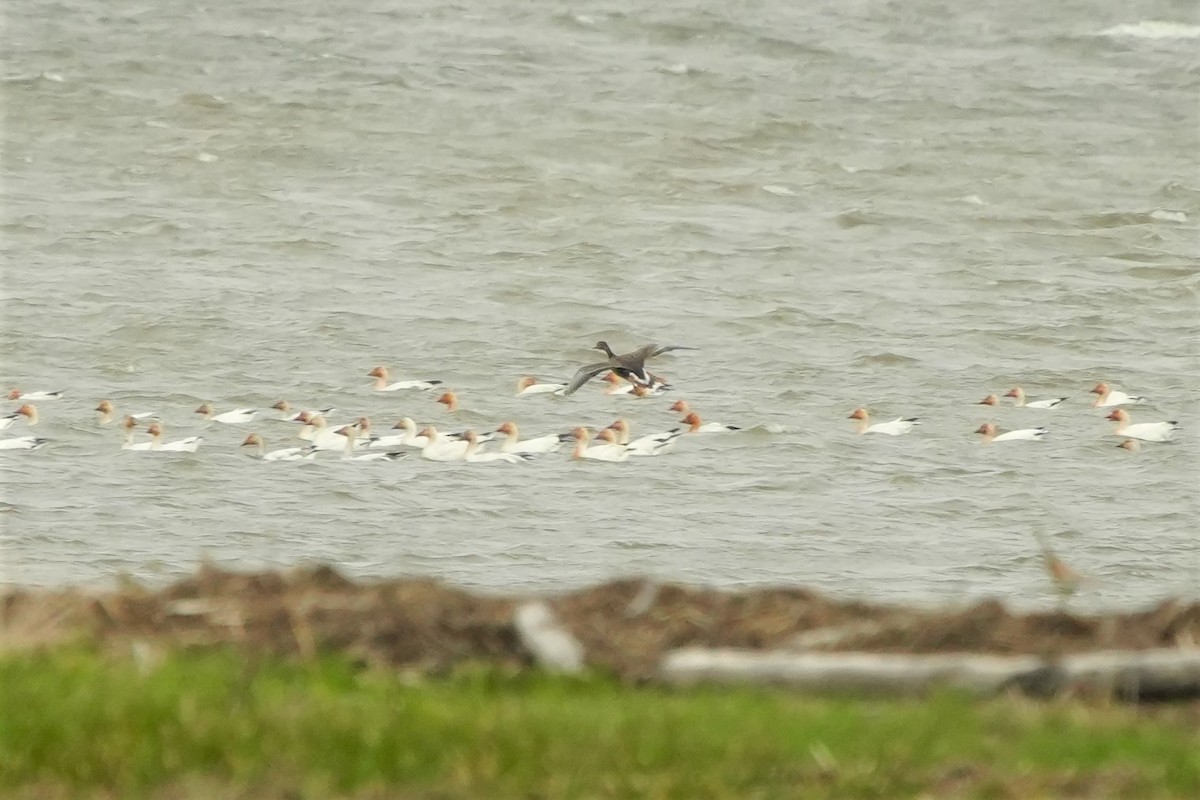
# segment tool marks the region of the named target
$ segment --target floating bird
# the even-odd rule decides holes
[[[605,341],[598,341],[592,349],[600,350],[607,355],[606,361],[588,365],[580,368],[563,391],[563,395],[570,395],[590,380],[605,370],[610,370],[634,384],[649,386],[653,384],[654,379],[645,366],[646,360],[671,351],[685,349],[692,350],[697,348],[676,345],[662,346],[653,343],[645,345],[629,353],[616,355]]]
[[[531,454],[525,453],[503,452],[494,452],[490,453],[478,452],[481,443],[478,436],[474,430],[468,430],[463,433],[463,437],[468,445],[462,459],[470,463],[493,463],[497,462],[520,463],[532,458]]]
[[[379,436],[370,435],[370,424],[368,418],[364,417],[359,420],[359,428],[364,440],[364,447],[368,449],[376,449],[403,446],[410,446],[414,444],[415,434],[415,423],[410,419],[406,418],[412,429],[399,434]],[[404,424],[398,423],[392,429],[404,429]],[[425,442],[422,440],[419,446],[424,446]],[[367,422],[365,428],[363,422]]]
[[[340,450],[344,448],[345,438],[336,432],[336,428],[331,428],[323,415],[304,412],[294,421],[303,425],[298,437],[309,442],[316,450]]]
[[[389,374],[387,367],[377,366],[366,375],[376,378],[373,388],[376,391],[396,391],[406,389],[430,390],[443,383],[439,380],[415,380],[401,381],[388,384]]]
[[[674,402],[669,409],[684,415],[682,422],[690,426],[688,433],[730,431],[741,430],[739,427],[714,423],[700,424],[700,417],[694,413],[687,402],[681,399]]]
[[[460,461],[464,459],[468,445],[468,441],[439,436],[437,429],[433,426],[428,426],[419,432],[419,436],[425,438],[427,443],[421,450],[421,457],[432,461]]]
[[[898,418],[892,421],[871,424],[869,414],[865,408],[859,407],[847,418],[857,420],[855,429],[857,434],[878,433],[893,436],[897,436],[909,433],[919,422],[919,418]]]
[[[588,429],[583,427],[576,427],[572,433],[576,443],[572,455],[572,459],[587,459],[611,462],[622,462],[628,460],[630,454],[627,448],[615,443],[616,435],[614,430],[606,429],[600,433],[606,443],[602,445],[589,446],[590,435]]]
[[[241,442],[241,447],[254,447],[257,457],[265,461],[283,461],[312,460],[317,452],[316,448],[309,446],[284,448],[267,452],[262,437],[256,433],[251,433]]]
[[[678,438],[683,435],[683,431],[677,428],[669,431],[643,436],[630,442],[630,424],[624,419],[619,419],[607,427],[618,434],[617,444],[626,446],[631,456],[652,456],[657,455],[672,447]]]
[[[370,461],[397,460],[405,454],[399,452],[373,452],[354,455],[356,440],[360,432],[359,423],[343,426],[333,432],[345,438],[345,442],[341,461]]]
[[[218,414],[211,403],[205,402],[195,410],[195,413],[200,414],[207,420],[224,424],[244,424],[255,420],[259,413],[257,409],[251,408],[240,408]]]
[[[202,437],[194,436],[166,443],[162,443],[163,430],[160,423],[154,422],[148,427],[147,431],[151,438],[151,443],[148,449],[153,452],[161,451],[166,452],[195,452],[203,441]]]
[[[319,415],[327,416],[337,411],[337,408],[331,407],[322,409],[304,410],[293,411],[289,402],[285,400],[280,400],[271,406],[271,408],[280,411],[279,421],[297,421],[302,414]]]
[[[975,432],[982,435],[984,443],[1019,440],[1042,441],[1048,434],[1050,430],[1044,427],[1016,430],[1000,433],[995,425],[989,422],[981,425]]]
[[[1056,407],[1064,401],[1066,397],[1051,398],[1040,400],[1028,401],[1023,389],[1019,387],[1014,387],[1005,394],[1005,397],[1011,397],[1015,399],[1014,406],[1035,409],[1051,409]]]
[[[567,385],[563,383],[539,383],[535,377],[531,376],[524,376],[518,381],[516,395],[520,396],[552,393],[560,396],[566,388]]]
[[[640,384],[632,385],[630,394],[638,398],[655,397],[660,395],[670,387],[666,383],[648,386]]]
[[[740,427],[713,422],[703,423],[699,415],[694,412],[689,412],[681,421],[689,426],[687,433],[705,433],[728,432],[741,430]]]
[[[1147,398],[1140,396],[1133,396],[1117,390],[1112,390],[1107,383],[1100,382],[1089,392],[1098,395],[1097,399],[1092,403],[1092,408],[1098,408],[1134,404],[1139,404],[1146,402]]]
[[[551,434],[520,442],[518,425],[514,422],[508,421],[503,423],[495,431],[505,435],[505,439],[501,447],[501,452],[517,454],[539,454],[557,451],[567,439],[571,438],[570,434],[559,435]]]
[[[36,407],[31,404],[26,403],[12,413],[0,418],[0,430],[8,428],[21,417],[26,417],[27,425],[31,426],[37,424],[39,417]]]
[[[23,402],[33,402],[62,399],[64,391],[39,391],[28,393],[23,393],[19,389],[15,388],[8,393],[8,400],[19,400]]]
[[[445,391],[436,401],[437,403],[445,405],[448,411],[453,412],[459,410],[458,399],[456,393],[452,391]]]
[[[1130,438],[1154,442],[1165,442],[1171,440],[1175,431],[1182,429],[1176,421],[1130,424],[1131,420],[1130,414],[1122,408],[1116,408],[1108,415],[1107,419],[1117,422],[1117,427],[1112,433]]]
[[[1010,397],[1014,398],[1013,408],[1056,408],[1058,404],[1062,403],[1066,397],[1052,397],[1035,401],[1031,401],[1025,397],[1025,390],[1018,385],[1004,393],[1004,397]],[[980,400],[978,405],[1000,405],[1000,399],[994,395],[989,395]]]
[[[97,412],[97,423],[102,426],[107,425],[114,421],[116,415],[115,408],[109,399],[102,399],[94,410]],[[158,414],[151,412],[125,414],[139,422],[147,420],[153,420],[158,418]]]
[[[671,388],[670,384],[662,377],[651,372],[651,383],[647,385],[631,383],[624,380],[614,372],[610,371],[605,375],[604,380],[608,385],[603,392],[607,395],[624,395],[629,394],[639,397],[656,396]]]
[[[390,436],[377,437],[368,442],[367,446],[371,448],[401,445],[410,447],[423,448],[430,442],[424,437],[418,435],[415,422],[410,417],[404,417],[393,426],[392,430],[403,430],[402,434]]]
[[[621,395],[631,393],[634,388],[634,384],[625,381],[618,375],[610,370],[605,376],[604,381],[609,385],[604,389],[604,394],[609,395]]]

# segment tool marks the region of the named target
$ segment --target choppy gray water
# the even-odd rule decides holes
[[[1032,533],[1043,531],[1070,562],[1095,578],[1081,604],[1135,604],[1200,587],[1197,508],[1198,114],[1200,26],[1193,3],[750,3],[376,2],[124,3],[5,3],[3,229],[3,382],[27,390],[66,389],[66,400],[42,404],[44,450],[0,453],[5,499],[1,579],[27,584],[85,583],[124,571],[155,580],[191,569],[202,558],[241,568],[330,560],[356,575],[429,574],[485,588],[559,588],[634,573],[726,586],[800,582],[843,594],[924,603],[995,595],[1023,605],[1049,597]],[[673,424],[669,402],[684,397],[707,418],[753,428],[745,433],[688,440],[668,456],[615,465],[573,464],[562,455],[515,467],[428,464],[259,463],[237,451],[245,428],[201,425],[196,404],[266,406],[282,397],[388,423],[403,414],[448,427],[491,426],[511,416],[531,435],[628,416],[643,433]],[[594,383],[571,399],[512,397],[520,374],[565,379],[601,336],[624,348],[655,340],[701,347],[657,362],[677,388],[666,399],[605,398]],[[201,432],[206,444],[192,457],[121,452],[117,431],[96,428],[90,409],[104,396],[125,410],[160,410],[171,438]],[[1124,452],[1086,393],[1099,379],[1154,399],[1134,421],[1180,420],[1180,441]],[[429,394],[372,394],[365,372],[383,362],[401,377],[439,377],[458,390],[467,409],[453,424]],[[847,414],[856,406],[924,420],[914,435],[853,437]],[[975,401],[1018,384],[1034,396],[1071,395],[1062,411],[989,410]],[[1050,426],[1049,442],[981,446],[972,432],[986,418],[1010,427]],[[253,426],[281,447],[294,430],[264,421]]]

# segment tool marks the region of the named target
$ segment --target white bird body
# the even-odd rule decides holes
[[[372,377],[376,379],[373,387],[374,391],[389,392],[410,389],[426,391],[433,389],[443,382],[439,380],[409,380],[389,383],[389,373],[387,367],[379,366],[368,373],[368,377]]]
[[[202,441],[202,437],[194,436],[183,439],[160,444],[151,447],[151,451],[172,452],[196,452]]]
[[[407,380],[392,383],[377,389],[377,391],[387,391],[385,392],[413,389],[424,391],[432,390],[442,383],[441,381]]]
[[[262,453],[261,458],[265,461],[288,461],[313,460],[317,452],[315,448],[301,447],[289,447]]]
[[[518,382],[516,396],[523,396],[543,394],[551,394],[562,395],[566,388],[567,384],[563,383],[538,383],[536,379],[532,376],[525,376]]]
[[[201,414],[206,420],[223,424],[243,424],[251,422],[257,419],[259,413],[257,409],[251,408],[238,408],[230,411],[217,414],[211,403],[205,403],[196,409],[196,413]]]
[[[366,440],[363,446],[366,449],[378,449],[403,446],[407,445],[408,434],[390,434],[381,436],[374,436]]]
[[[1048,429],[1044,428],[1037,428],[1035,429],[1019,429],[1003,433],[996,436],[992,441],[1007,441],[1018,440],[1041,441],[1048,433]]]
[[[1050,409],[1058,407],[1061,403],[1067,399],[1065,396],[1061,398],[1054,398],[1027,402],[1020,406],[1033,409]]]
[[[0,439],[0,450],[31,450],[38,449],[47,444],[48,440],[44,438],[32,436],[19,437]]]
[[[1179,430],[1179,426],[1169,422],[1155,422],[1153,423],[1138,423],[1129,425],[1125,429],[1113,432],[1114,434],[1145,441],[1158,442],[1171,441],[1174,431]]]
[[[477,452],[481,444],[474,430],[467,430],[464,435],[467,446],[463,459],[469,463],[521,463],[532,456],[503,452]]]

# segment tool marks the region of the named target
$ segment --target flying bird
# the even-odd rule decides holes
[[[569,396],[590,380],[606,370],[610,370],[634,384],[646,386],[650,385],[654,379],[644,365],[647,360],[670,351],[686,349],[691,350],[697,349],[689,346],[647,344],[631,352],[619,355],[614,353],[606,341],[596,342],[592,349],[600,350],[606,354],[608,360],[580,367],[561,394]]]

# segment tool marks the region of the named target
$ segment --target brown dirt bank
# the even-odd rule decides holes
[[[501,598],[471,593],[430,580],[409,579],[356,583],[325,566],[282,572],[232,573],[205,566],[194,575],[157,590],[131,584],[108,592],[8,588],[0,597],[0,648],[32,647],[85,635],[105,645],[145,640],[170,646],[236,645],[250,651],[307,656],[336,650],[371,663],[436,672],[466,661],[484,660],[517,666],[531,660],[513,625],[513,610],[531,596]],[[800,588],[770,588],[733,592],[624,580],[541,598],[585,647],[587,662],[632,680],[652,675],[665,651],[686,646],[906,653],[949,653],[1033,654],[1047,657],[1098,650],[1140,650],[1200,642],[1200,603],[1167,600],[1143,612],[1079,615],[1064,611],[1015,613],[994,600],[952,610],[914,609],[837,600]]]

